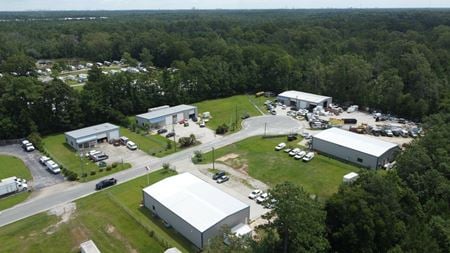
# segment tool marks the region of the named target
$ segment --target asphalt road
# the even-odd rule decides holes
[[[173,163],[180,160],[192,157],[195,150],[205,152],[209,151],[213,148],[219,148],[231,144],[252,136],[267,134],[288,134],[297,131],[301,128],[300,122],[286,116],[280,116],[264,115],[266,116],[252,117],[242,122],[243,129],[236,133],[228,135],[222,138],[216,139],[208,143],[204,143],[198,146],[175,153],[155,161],[149,164],[138,164],[132,168],[107,176],[97,181],[93,181],[76,185],[61,191],[50,194],[43,199],[33,199],[15,206],[0,213],[0,227],[50,209],[55,206],[75,200],[86,196],[95,193],[95,184],[102,179],[113,177],[117,179],[119,184],[144,175],[149,172],[145,169],[145,165],[150,167],[150,172],[161,169],[163,163]]]
[[[17,157],[22,160],[29,169],[32,175],[33,179],[30,183],[32,188],[35,190],[37,190],[60,183],[64,181],[64,177],[61,175],[55,175],[48,172],[44,166],[39,163],[39,159],[42,153],[36,150],[29,153],[24,151],[19,144],[11,144],[13,145],[0,146],[0,154],[9,155]]]

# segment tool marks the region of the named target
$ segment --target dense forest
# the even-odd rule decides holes
[[[91,61],[120,60],[124,54],[142,62],[163,69],[174,66],[179,72],[135,77],[128,74],[92,77],[85,90],[79,94],[58,83],[43,84],[30,77],[7,77],[0,79],[0,138],[11,138],[23,136],[32,131],[47,133],[103,121],[122,122],[125,115],[143,112],[149,107],[165,103],[174,104],[181,102],[188,103],[201,100],[263,90],[277,92],[290,88],[333,96],[334,100],[341,103],[350,102],[415,120],[438,111],[443,98],[449,94],[450,60],[450,13],[446,10],[365,10],[319,11],[273,10],[267,11],[91,12],[1,13],[0,36],[0,71],[4,74],[15,72],[22,76],[33,67],[33,61],[37,59],[77,58]],[[107,17],[103,19],[62,21],[58,18],[80,16]],[[27,97],[21,97],[22,91]]]
[[[276,92],[293,89],[329,95],[339,103],[349,102],[422,122],[427,134],[414,142],[399,156],[395,170],[387,173],[367,172],[354,184],[341,186],[338,192],[324,203],[311,199],[308,193],[289,183],[276,186],[271,192],[279,201],[267,218],[271,221],[258,241],[237,239],[225,247],[220,241],[205,252],[286,252],[450,252],[450,10],[324,10],[320,11],[272,10],[266,11],[101,12],[0,13],[0,72],[4,74],[0,81],[0,139],[22,137],[34,132],[46,134],[106,121],[127,125],[126,116],[145,111],[150,107],[165,104],[189,103],[206,99],[264,90]],[[35,59],[77,58],[92,61],[119,60],[125,56],[129,62],[140,61],[146,66],[154,66],[159,70],[144,74],[121,73],[114,75],[104,75],[97,67],[90,70],[88,82],[80,93],[57,79],[44,84],[27,71],[34,69]],[[61,21],[60,17],[73,17],[97,16],[105,19]],[[18,76],[8,75],[15,71]]]

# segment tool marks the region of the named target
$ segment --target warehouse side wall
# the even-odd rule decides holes
[[[202,233],[185,221],[175,214],[169,209],[145,192],[143,192],[144,206],[159,217],[171,225],[175,230],[181,234],[199,248],[202,248]]]
[[[356,150],[351,149],[320,139],[313,137],[312,141],[312,145],[313,149],[319,152],[322,152],[329,155],[337,158],[343,160],[350,162],[363,167],[372,168],[377,168],[377,163],[378,157],[373,156]]]
[[[207,230],[203,232],[203,247],[207,246],[209,244],[209,240],[216,236],[220,235],[224,231],[222,230],[225,225],[230,229],[235,226],[241,223],[246,224],[248,224],[249,219],[250,215],[250,207],[241,210],[227,217],[213,226]]]

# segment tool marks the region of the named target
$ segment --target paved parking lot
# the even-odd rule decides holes
[[[56,175],[52,174],[46,170],[46,167],[39,163],[39,159],[42,154],[37,150],[28,153],[23,150],[19,144],[14,144],[12,145],[0,146],[0,154],[15,156],[21,159],[29,169],[32,175],[33,180],[30,184],[34,190],[37,190],[60,183],[64,181],[64,177],[60,174]]]
[[[155,162],[158,158],[153,157],[140,150],[131,150],[124,146],[116,146],[107,143],[103,143],[98,145],[95,149],[103,152],[110,157],[105,161],[108,163],[119,162],[130,163],[133,167],[138,166],[144,164],[148,164],[151,162]]]
[[[191,120],[188,121],[189,125],[185,127],[183,124],[176,124],[165,127],[170,132],[174,129],[176,135],[175,138],[178,143],[178,138],[185,137],[189,137],[193,133],[196,137],[199,142],[204,143],[210,142],[215,139],[222,138],[222,136],[220,135],[216,135],[214,131],[206,127],[202,127],[202,129],[199,125],[199,122],[194,122]]]

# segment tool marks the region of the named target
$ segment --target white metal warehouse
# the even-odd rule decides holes
[[[392,161],[396,152],[399,148],[397,144],[388,142],[337,128],[330,128],[317,134],[312,137],[312,146],[314,150],[327,154],[334,157],[354,163],[363,167],[372,168],[377,168],[382,166],[387,163]]]
[[[295,107],[298,109],[302,108],[303,109],[312,109],[317,106],[321,106],[324,108],[328,107],[332,102],[332,98],[327,96],[318,95],[310,93],[291,90],[280,93],[277,97],[277,101],[287,106],[291,107]]]
[[[169,224],[177,231],[199,248],[202,248],[207,245],[210,239],[220,234],[224,224],[230,228],[240,224],[248,224],[250,212],[250,207],[246,204],[240,201],[189,173],[183,173],[162,180],[144,189],[143,190],[144,205],[152,212]]]
[[[102,124],[96,125],[76,130],[70,131],[65,133],[66,142],[76,150],[93,147],[99,142],[107,141],[112,140],[119,139],[119,127],[115,125],[108,123],[104,123]]]
[[[189,105],[182,104],[174,107],[165,106],[149,109],[149,112],[142,114],[136,115],[136,120],[137,124],[141,126],[148,125],[153,128],[158,128],[163,126],[168,125],[174,124],[184,119],[189,119],[197,116],[197,107]]]

